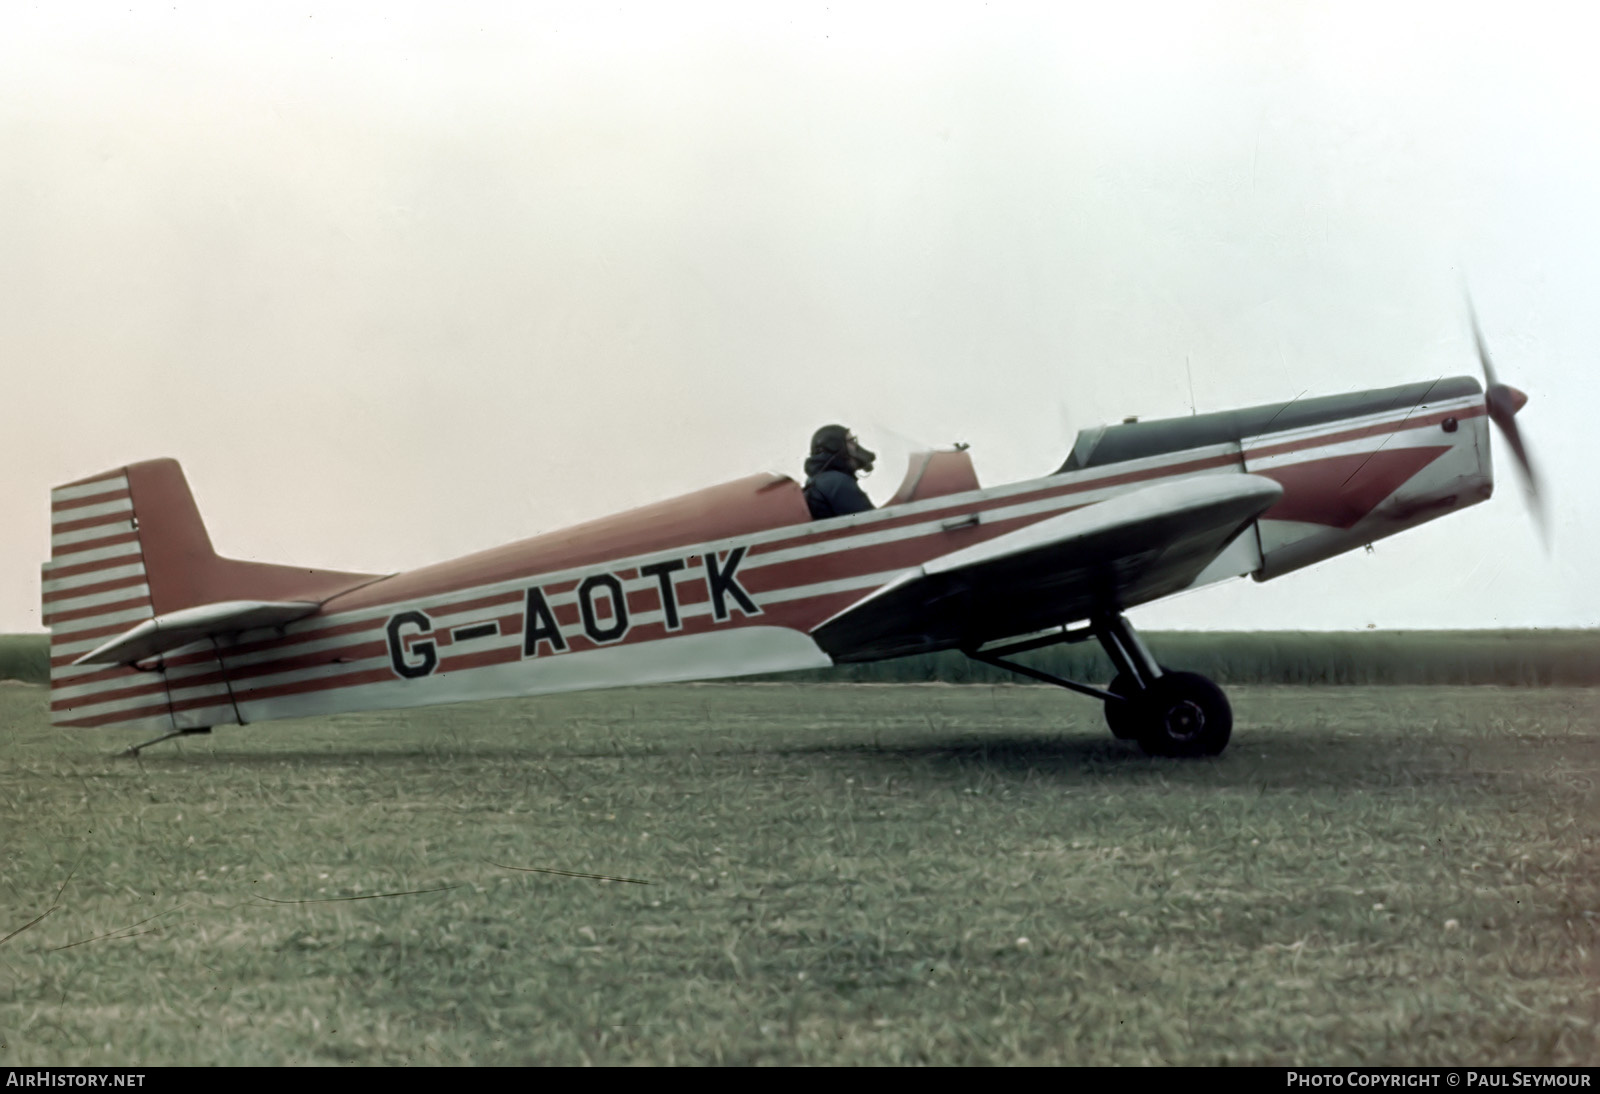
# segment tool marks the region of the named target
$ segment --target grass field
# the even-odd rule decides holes
[[[1218,761],[1154,761],[1108,737],[1094,705],[1045,687],[792,685],[682,686],[236,728],[117,760],[114,734],[47,728],[42,687],[6,684],[0,700],[0,1064],[549,1063],[1600,1063],[1600,693],[1586,689],[1237,688],[1235,744]],[[508,866],[624,876],[649,884],[523,872]]]

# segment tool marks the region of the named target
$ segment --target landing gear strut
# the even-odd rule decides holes
[[[1128,621],[1120,613],[1105,613],[1092,618],[1087,626],[997,647],[965,649],[968,657],[1102,700],[1108,725],[1116,738],[1137,740],[1143,750],[1152,755],[1183,757],[1215,756],[1223,751],[1231,737],[1232,713],[1226,696],[1212,680],[1195,673],[1169,671],[1158,665]],[[1010,655],[1055,644],[1083,641],[1097,639],[1118,672],[1105,691],[1066,679],[1005,659]]]

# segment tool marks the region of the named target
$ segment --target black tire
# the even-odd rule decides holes
[[[1232,721],[1231,706],[1222,690],[1210,679],[1195,673],[1165,672],[1137,703],[1140,724],[1138,738],[1142,748],[1151,755],[1178,757],[1216,756],[1223,751],[1231,737]]]
[[[1132,677],[1127,673],[1119,672],[1105,690],[1124,697],[1130,702],[1112,702],[1107,700],[1104,704],[1106,721],[1114,737],[1121,740],[1136,740],[1139,736],[1143,718],[1137,703],[1138,690]],[[1160,666],[1164,674],[1170,671],[1164,666]]]
[[[1138,739],[1142,719],[1137,706],[1137,690],[1131,677],[1124,673],[1119,673],[1105,689],[1111,693],[1125,697],[1128,701],[1104,701],[1105,719],[1114,737],[1120,740]]]

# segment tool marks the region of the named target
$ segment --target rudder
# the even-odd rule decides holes
[[[144,622],[178,610],[233,600],[317,600],[373,580],[373,576],[239,561],[217,557],[179,463],[167,458],[133,464],[55,488],[52,492],[52,557],[42,568],[43,619],[50,630],[51,721],[66,726],[116,725],[161,732],[239,722],[215,640],[198,642],[137,665],[73,664],[76,659]]]

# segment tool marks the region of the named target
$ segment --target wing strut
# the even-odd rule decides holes
[[[1111,703],[1120,703],[1122,698],[1109,691],[1066,679],[1007,659],[1013,655],[1060,644],[1073,644],[1096,637],[1092,625],[1074,629],[1066,627],[1047,635],[991,647],[965,648],[962,652],[971,659]]]
[[[1117,613],[1101,613],[1087,625],[1079,628],[1062,627],[1045,635],[999,645],[963,648],[962,652],[969,658],[1117,705],[1124,704],[1131,696],[1066,679],[1007,659],[1013,655],[1060,644],[1074,644],[1096,638],[1120,675],[1135,682],[1140,693],[1146,690],[1164,673],[1124,615]]]

